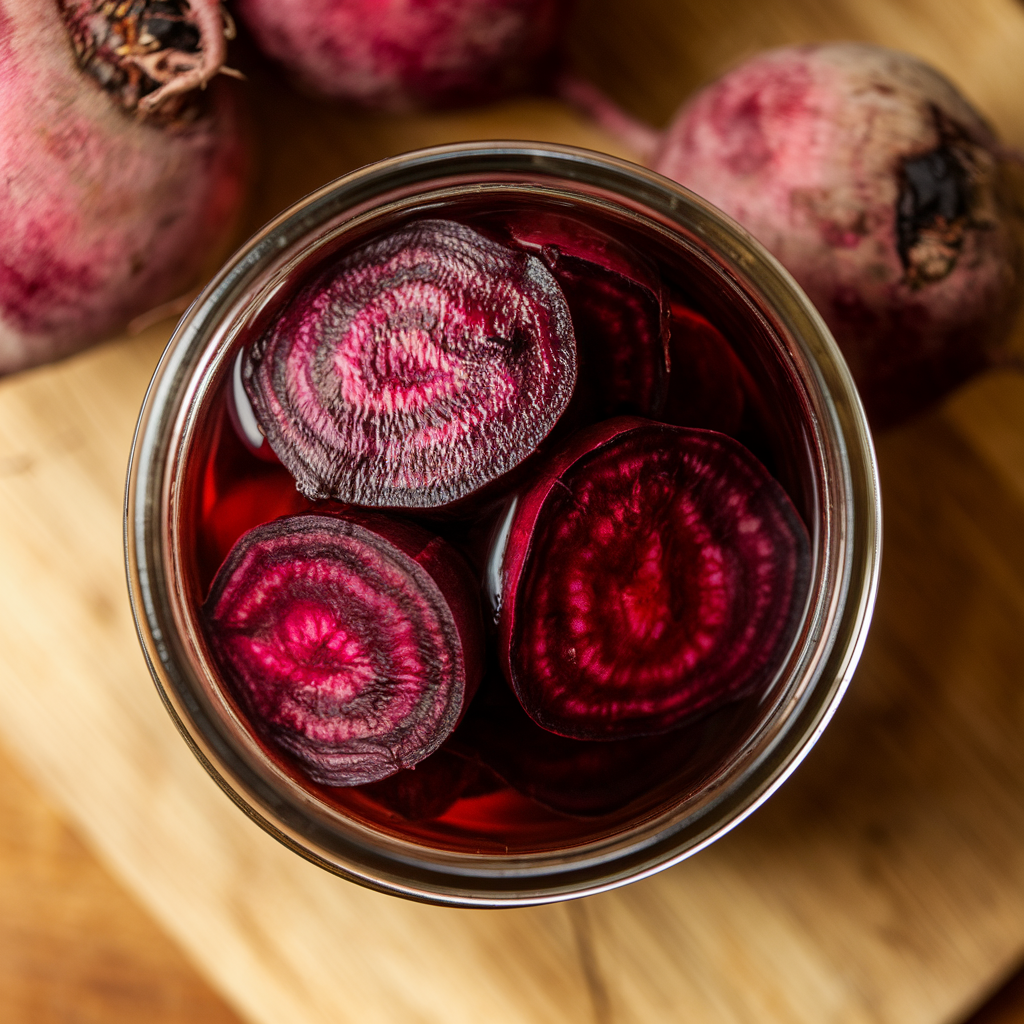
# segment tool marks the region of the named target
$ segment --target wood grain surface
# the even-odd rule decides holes
[[[707,852],[647,882],[565,906],[503,912],[451,911],[413,905],[338,881],[278,846],[239,813],[204,774],[167,720],[148,678],[127,609],[121,555],[121,501],[128,448],[141,397],[171,325],[164,323],[66,362],[0,381],[0,735],[23,768],[53,797],[104,861],[179,942],[202,972],[252,1022],[615,1022],[878,1022],[940,1024],[968,1014],[1024,953],[1024,376],[995,372],[962,390],[939,410],[878,440],[885,507],[885,561],[875,624],[852,690],[820,743],[788,784],[762,810]],[[917,52],[948,72],[1015,146],[1024,146],[1024,7],[1010,0],[729,3],[592,0],[583,4],[572,48],[578,65],[638,115],[662,123],[687,90],[762,45],[817,38],[868,38]],[[261,173],[247,224],[253,227],[301,194],[367,160],[428,143],[490,137],[550,139],[627,153],[553,100],[524,100],[473,113],[382,119],[302,101],[253,67]]]
[[[4,753],[0,753],[0,1015],[6,1024],[181,1024],[239,1024],[239,1018],[184,957],[180,950],[103,867],[64,820],[64,815],[47,802]]]

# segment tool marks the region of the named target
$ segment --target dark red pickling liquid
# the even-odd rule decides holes
[[[761,722],[766,693],[746,694],[692,718],[667,734],[609,741],[574,740],[542,729],[525,714],[500,673],[496,625],[490,624],[485,679],[457,728],[436,754],[386,780],[358,787],[324,787],[310,782],[288,755],[256,738],[269,758],[331,805],[372,826],[432,847],[499,854],[551,850],[604,837],[699,790],[721,770]],[[742,308],[698,261],[689,261],[633,226],[603,220],[596,212],[573,213],[560,206],[553,211],[563,232],[579,224],[582,242],[548,254],[548,264],[557,278],[560,264],[566,277],[564,291],[576,328],[585,400],[574,401],[566,412],[576,430],[627,411],[661,422],[716,430],[733,436],[753,452],[784,487],[807,525],[815,519],[815,487],[807,469],[807,432],[796,397],[775,404],[766,396],[791,387],[783,363],[763,357],[765,325]],[[197,608],[205,598],[219,566],[242,533],[281,516],[312,510],[343,511],[337,502],[318,502],[302,497],[285,467],[255,453],[241,438],[229,410],[230,373],[203,411],[192,451],[185,503],[195,513],[183,522],[182,550],[194,552],[193,587]],[[462,501],[442,515],[402,511],[402,516],[438,533],[459,549],[480,576],[482,594],[487,588],[487,552],[510,496],[488,490],[485,501]],[[508,245],[510,223],[527,222],[542,199],[465,202],[442,213]],[[587,297],[587,265],[580,255],[595,228],[616,239],[616,254],[595,265],[593,294]],[[569,428],[557,429],[513,482],[523,492],[532,484],[531,466],[542,461],[546,446],[560,444]],[[622,347],[611,356],[601,324],[611,322],[622,335]],[[627,274],[622,254],[636,253],[637,274]],[[652,279],[661,290],[663,324],[659,323]],[[635,333],[627,329],[632,317],[641,325]]]

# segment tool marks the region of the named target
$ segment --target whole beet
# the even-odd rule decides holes
[[[7,373],[63,356],[122,329],[130,319],[181,293],[224,239],[241,203],[247,156],[235,101],[224,91],[212,88],[195,100],[183,94],[195,84],[204,84],[221,66],[224,26],[217,4],[206,0],[176,6],[185,13],[176,19],[163,17],[175,4],[152,5],[143,0],[120,6],[145,29],[171,23],[179,44],[196,52],[171,48],[149,55],[152,77],[141,67],[109,64],[107,50],[119,41],[116,32],[103,40],[108,27],[93,0],[0,0],[0,373]],[[212,18],[220,35],[203,47],[197,41],[209,39]],[[162,16],[144,22],[150,5]]]
[[[549,73],[571,0],[238,0],[233,7],[265,53],[285,66],[300,87],[314,94],[389,110],[471,105],[496,99],[534,86]]]
[[[777,257],[803,287],[832,330],[850,366],[874,426],[888,425],[916,412],[998,358],[1020,300],[1024,275],[1020,205],[1009,192],[1006,162],[991,128],[943,76],[911,56],[874,46],[846,43],[778,49],[754,57],[701,91],[678,112],[652,161],[653,168],[685,185],[738,220]]]

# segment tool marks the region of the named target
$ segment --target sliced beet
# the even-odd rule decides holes
[[[660,287],[657,273],[645,258],[605,232],[574,217],[551,211],[531,210],[527,213],[501,219],[501,228],[518,247],[541,254],[546,250],[555,249],[560,255],[582,259],[656,290]]]
[[[784,490],[740,443],[718,433],[620,417],[575,436],[513,508],[492,563],[498,586],[499,641],[504,673],[528,714],[546,730],[581,739],[611,739],[662,733],[674,728],[693,714],[768,685],[794,635],[809,584],[810,548],[807,531]]]
[[[194,499],[198,518],[195,551],[199,585],[205,594],[231,548],[241,535],[253,527],[284,515],[307,511],[312,503],[296,491],[294,479],[276,459],[269,463],[255,455],[233,426],[229,399],[198,430],[202,467]]]
[[[228,687],[261,737],[293,757],[302,772],[319,785],[348,786],[373,782],[415,765],[433,753],[454,729],[479,680],[482,648],[475,582],[457,554],[442,541],[417,528],[369,516],[357,520],[313,514],[286,517],[252,529],[240,539],[220,569],[202,611],[209,647]]]
[[[592,420],[623,414],[658,417],[666,400],[668,380],[668,309],[658,274],[644,257],[611,237],[572,218],[551,214],[537,214],[508,221],[506,229],[515,245],[539,255],[555,275],[567,299],[580,352],[580,376],[575,403]]]
[[[464,754],[490,769],[514,789],[551,810],[575,817],[596,817],[614,813],[648,793],[664,780],[676,779],[684,786],[688,780],[679,776],[698,761],[704,736],[691,735],[691,730],[676,731],[662,736],[596,741],[567,738],[543,729],[530,719],[502,679],[494,685],[485,684],[452,742]]]
[[[460,798],[484,794],[500,787],[502,783],[482,764],[453,753],[442,748],[414,768],[403,770],[385,779],[362,787],[362,792],[378,804],[399,817],[409,821],[427,821],[442,817]]]
[[[704,316],[677,300],[670,302],[670,359],[671,369],[665,410],[659,419],[671,424],[709,429],[732,435],[737,434],[741,427],[746,401],[746,371],[727,340]]]
[[[571,399],[576,379],[576,348],[568,308],[559,285],[540,259],[498,243],[459,223],[422,219],[355,250],[320,274],[290,302],[282,316],[248,351],[241,375],[262,431],[305,495],[367,506],[431,508],[455,502],[499,478],[529,457],[551,430]]]

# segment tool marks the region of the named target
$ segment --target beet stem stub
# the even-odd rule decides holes
[[[622,418],[577,435],[554,460],[548,472],[517,504],[505,551],[499,626],[505,673],[527,713],[542,727],[566,737],[609,740],[667,732],[691,717],[769,684],[794,637],[807,593],[810,564],[809,534],[783,489],[742,445],[723,434]]]
[[[295,477],[300,491],[311,499],[334,499],[370,507],[436,507],[454,502],[493,482],[528,458],[551,430],[570,400],[576,380],[576,347],[568,307],[555,279],[539,259],[489,240],[472,229],[450,221],[424,219],[368,244],[322,273],[293,300],[275,325],[250,348],[242,376],[260,425],[275,452]]]
[[[219,570],[202,611],[206,636],[225,681],[259,735],[291,755],[311,781],[328,786],[353,786],[379,780],[418,763],[435,751],[454,728],[479,679],[479,616],[471,580],[460,577],[458,556],[422,530],[388,523],[355,522],[331,516],[302,514],[261,525],[243,535]]]

